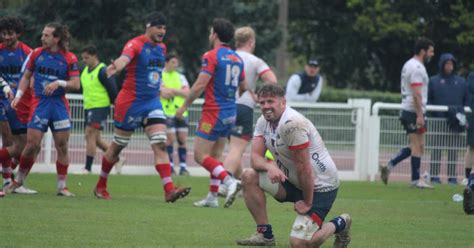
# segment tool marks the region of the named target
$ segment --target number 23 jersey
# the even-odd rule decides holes
[[[327,192],[339,188],[339,181],[337,171],[335,164],[327,150],[321,137],[312,123],[302,115],[290,107],[286,107],[276,128],[274,128],[261,116],[257,121],[254,134],[255,137],[259,136],[264,138],[266,148],[270,150],[273,155],[278,166],[285,174],[290,182],[300,189],[301,187],[290,151],[293,150],[308,148],[310,162],[314,177],[314,190],[317,192]]]

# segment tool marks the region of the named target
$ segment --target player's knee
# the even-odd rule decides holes
[[[114,134],[113,138],[113,142],[118,145],[122,147],[126,147],[130,141],[130,137],[128,136],[124,136],[116,134]]]
[[[166,133],[163,131],[160,131],[153,133],[148,136],[151,145],[153,145],[158,144],[161,150],[161,147],[165,147],[163,148],[166,149],[166,145],[167,137]]]
[[[258,182],[258,174],[254,169],[250,168],[246,169],[244,169],[241,175],[242,184],[245,185],[247,185]]]

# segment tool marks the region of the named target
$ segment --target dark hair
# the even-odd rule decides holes
[[[91,45],[84,47],[81,52],[81,53],[85,53],[96,56],[98,55],[98,51],[96,47],[92,45]]]
[[[220,41],[224,43],[230,43],[234,35],[234,27],[232,23],[226,19],[222,18],[215,18],[212,23],[213,33],[214,31],[217,35]]]
[[[60,48],[66,51],[69,51],[69,45],[71,38],[71,36],[66,25],[63,25],[59,23],[49,23],[45,26],[48,27],[56,29],[53,32],[53,36],[59,38],[59,42],[58,44]]]
[[[147,16],[145,20],[146,20],[146,27],[156,26],[161,25],[166,25],[167,23],[167,22],[166,18],[162,12],[158,12],[154,11]]]
[[[419,54],[421,50],[423,50],[427,51],[431,45],[432,48],[435,45],[433,41],[425,37],[420,37],[420,39],[419,37],[415,43],[414,50],[415,55],[416,54]]]
[[[168,62],[172,59],[174,58],[178,59],[178,56],[176,54],[172,53],[168,53],[165,58],[165,61]]]
[[[12,30],[16,33],[18,34],[22,34],[24,30],[24,25],[22,21],[19,18],[11,16],[5,16],[1,18],[0,19],[0,31],[8,30]]]
[[[258,91],[257,96],[260,97],[283,97],[285,96],[285,92],[284,88],[276,84],[266,84]]]

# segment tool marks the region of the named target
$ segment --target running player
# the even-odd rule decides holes
[[[166,149],[166,118],[163,112],[159,97],[160,93],[161,77],[165,61],[166,45],[162,42],[166,32],[166,19],[162,13],[154,12],[147,17],[145,33],[128,41],[123,48],[121,56],[106,68],[109,77],[124,69],[126,70],[126,77],[122,88],[116,100],[114,118],[115,124],[113,141],[104,155],[102,162],[102,170],[94,192],[97,197],[103,199],[112,199],[107,189],[107,178],[114,165],[119,159],[119,154],[128,144],[135,129],[143,127],[149,139],[154,155],[155,167],[161,178],[165,193],[165,202],[174,202],[178,199],[184,197],[190,192],[191,188],[178,188],[174,186],[171,176],[171,169]]]
[[[229,207],[233,202],[237,193],[240,189],[240,183],[227,173],[220,160],[225,143],[233,125],[235,124],[236,114],[236,109],[235,105],[237,88],[243,93],[246,88],[245,76],[243,62],[237,53],[230,48],[229,43],[233,37],[234,33],[234,28],[231,22],[222,18],[216,18],[213,21],[209,36],[209,40],[213,49],[207,52],[203,55],[201,71],[196,81],[192,87],[184,105],[177,110],[176,118],[182,119],[184,112],[201,93],[205,90],[205,100],[203,107],[198,129],[194,141],[194,148],[195,160],[211,173],[210,186],[210,190],[206,198],[193,204],[197,207],[218,207],[218,201],[217,197],[219,185],[222,181],[228,188],[228,193],[225,202],[224,207]]]

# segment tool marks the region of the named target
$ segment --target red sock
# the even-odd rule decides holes
[[[225,180],[223,179],[229,175],[222,165],[222,162],[210,156],[207,156],[203,161],[203,162],[202,166],[212,174],[210,175],[212,175],[222,181]]]
[[[2,163],[11,159],[10,155],[7,149],[8,148],[1,148],[0,151],[0,162]]]
[[[219,187],[221,180],[216,177],[214,177],[211,173],[210,180],[209,191],[213,193],[218,193],[219,189]]]
[[[27,157],[21,156],[20,155],[19,171],[21,171],[25,173],[26,176],[30,171],[36,159]]]
[[[62,164],[61,162],[57,161],[56,160],[56,165],[58,184],[58,188],[62,189],[66,187],[66,181],[68,170],[68,164]]]
[[[165,163],[167,164],[157,164],[155,167],[161,178],[162,184],[164,188],[165,192],[169,192],[173,190],[175,188],[171,177],[171,168],[169,163]]]
[[[6,160],[6,161],[2,163],[2,171],[3,179],[7,179],[11,178],[12,174],[12,168],[11,170],[12,164],[10,160]]]
[[[12,160],[11,166],[12,170],[15,170],[19,164],[20,158],[20,156],[16,156],[18,157],[14,157]]]
[[[112,169],[115,162],[113,163],[109,162],[105,157],[103,157],[102,162],[101,172],[98,183],[97,183],[96,187],[99,188],[107,188],[107,179],[109,174]]]

